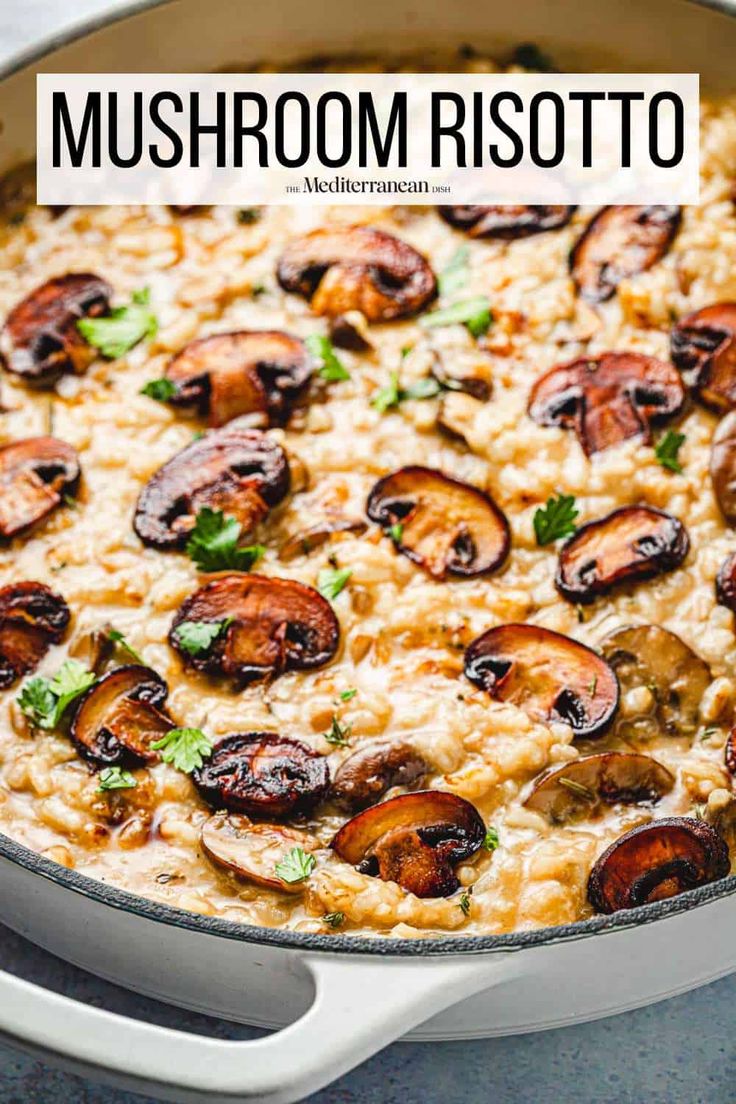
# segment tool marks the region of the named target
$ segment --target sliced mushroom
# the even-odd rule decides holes
[[[540,778],[524,803],[525,807],[548,817],[553,823],[561,823],[582,810],[589,817],[602,805],[649,803],[656,802],[673,788],[675,779],[669,770],[648,755],[624,752],[603,752],[578,759],[553,769]]]
[[[680,320],[671,330],[671,352],[672,360],[685,377],[687,383],[704,403],[721,411],[733,408],[736,404],[736,303],[724,302],[705,307]]]
[[[712,442],[710,461],[710,472],[714,493],[724,518],[731,527],[736,526],[736,410],[725,416],[717,426]]]
[[[675,415],[682,409],[686,394],[678,373],[670,364],[642,354],[609,352],[593,358],[581,358],[554,368],[536,381],[531,393],[528,408],[529,415],[538,424],[573,429],[585,453],[589,456],[633,437],[641,437],[646,444],[651,442],[651,426]]]
[[[576,210],[576,206],[552,205],[523,205],[489,206],[467,205],[463,206],[440,206],[438,210],[443,219],[455,228],[466,231],[471,238],[488,238],[511,239],[521,238],[560,228],[567,224]]]
[[[586,299],[593,302],[601,302],[610,298],[622,281],[647,270],[660,260],[670,248],[681,222],[681,209],[677,206],[656,205],[638,206],[605,206],[591,221],[571,252],[570,265],[572,276],[579,293]]]
[[[363,226],[337,229],[319,229],[292,242],[283,253],[278,263],[277,278],[286,291],[297,293],[310,300],[311,307],[318,314],[337,316],[353,310],[359,310],[369,322],[385,322],[417,313],[436,296],[436,278],[426,259],[410,245],[381,230]]]
[[[84,339],[77,328],[77,322],[84,317],[96,317],[108,312],[112,289],[105,281],[90,273],[74,273],[48,281],[37,288],[11,311],[0,336],[0,355],[7,370],[35,386],[44,387],[52,386],[63,373],[83,373],[97,353]]]
[[[595,911],[608,914],[672,897],[682,892],[725,877],[730,869],[728,847],[715,830],[703,821],[682,817],[673,817],[640,826],[626,833],[603,852],[592,868],[588,884],[588,898]]]
[[[201,838],[203,850],[213,862],[235,872],[239,876],[260,886],[295,894],[303,892],[305,884],[284,882],[276,873],[276,867],[288,852],[296,847],[309,854],[318,849],[318,841],[306,833],[285,826],[260,823],[254,824],[245,816],[217,813],[209,818],[202,827]]]
[[[291,536],[281,547],[278,555],[282,561],[289,561],[299,556],[308,554],[328,541],[333,534],[340,533],[349,533],[362,534],[368,526],[364,520],[338,517],[327,518],[303,532]]]
[[[726,768],[731,776],[736,776],[736,727],[731,729],[725,745],[724,759]]]
[[[0,537],[10,538],[27,530],[44,519],[61,504],[65,495],[73,495],[78,485],[80,474],[79,457],[69,444],[50,436],[19,439],[0,448]]]
[[[367,335],[367,321],[364,315],[358,311],[350,311],[345,314],[338,315],[330,319],[329,328],[330,339],[335,347],[358,353],[369,352],[373,347]]]
[[[278,818],[309,811],[325,796],[330,780],[327,759],[299,741],[286,738],[272,732],[254,732],[228,736],[217,744],[209,758],[191,775],[202,798],[213,808],[244,813],[256,817]]]
[[[352,753],[338,768],[331,789],[331,795],[337,804],[351,811],[356,812],[376,803],[391,788],[397,786],[409,787],[423,779],[429,771],[428,763],[412,745],[402,741],[377,741]]]
[[[70,734],[81,755],[92,762],[106,766],[126,762],[136,765],[157,760],[158,754],[149,747],[173,728],[174,724],[163,709],[168,693],[167,683],[154,671],[142,665],[131,664],[114,668],[97,682],[80,698],[72,720]]]
[[[433,376],[445,391],[464,393],[481,402],[487,401],[491,397],[492,387],[488,380],[479,376],[471,376],[455,370],[455,366],[447,362],[437,354],[433,359],[431,372]]]
[[[309,670],[323,666],[334,657],[339,643],[339,624],[331,605],[316,589],[293,580],[249,574],[229,574],[208,582],[183,602],[176,615],[169,636],[170,645],[178,651],[186,664],[209,674],[221,674],[245,683],[260,679],[277,677],[288,670]],[[180,647],[176,631],[183,621],[220,622],[232,619],[206,652],[193,657]]]
[[[453,794],[439,791],[425,790],[399,796],[360,812],[340,828],[330,845],[340,858],[357,867],[360,872],[398,883],[405,890],[423,898],[449,896],[460,886],[455,871],[457,864],[475,854],[482,845],[486,830],[483,819],[471,803]]]
[[[537,626],[525,624],[507,624],[490,629],[471,643],[465,653],[464,673],[469,680],[497,700],[510,702],[537,720],[562,722],[571,726],[577,736],[597,736],[608,726],[618,705],[619,689],[615,674],[607,662],[586,646],[566,636]]]
[[[648,688],[653,698],[653,711],[662,730],[671,735],[691,735],[698,729],[700,701],[712,680],[710,668],[690,647],[675,634],[657,625],[639,625],[620,628],[608,635],[601,644],[601,652],[616,673],[623,694],[640,687]]]
[[[507,519],[490,496],[477,488],[448,476],[438,470],[410,465],[379,480],[370,492],[366,506],[368,517],[386,529],[398,526],[393,539],[397,549],[435,578],[441,579],[448,575],[468,577],[489,573],[499,568],[507,557],[510,545],[510,531]]]
[[[134,519],[135,531],[144,543],[162,550],[183,547],[195,522],[198,511],[204,507],[218,509],[241,522],[243,537],[265,518],[269,509],[282,500],[289,491],[290,471],[285,452],[277,442],[261,431],[249,428],[237,420],[222,428],[210,431],[192,442],[173,457],[154,474],[140,493]]]
[[[689,550],[689,540],[686,529],[678,519],[663,511],[648,506],[639,505],[616,509],[605,517],[582,526],[561,548],[555,583],[563,597],[577,604],[588,604],[620,584],[640,581],[675,569],[681,565]]]
[[[177,388],[176,394],[169,400],[173,405],[194,408],[202,415],[208,414],[210,426],[221,426],[241,415],[264,412],[274,424],[285,419],[295,398],[304,390],[311,377],[312,361],[304,345],[299,339],[278,331],[240,331],[209,336],[191,342],[172,359],[166,371],[166,376]]]
[[[7,688],[20,677],[33,671],[51,646],[61,641],[70,621],[70,611],[64,599],[42,583],[29,581],[24,581],[5,586],[0,591],[0,689]]]
[[[716,595],[718,603],[736,613],[736,553],[733,553],[726,558],[719,571],[716,580]]]

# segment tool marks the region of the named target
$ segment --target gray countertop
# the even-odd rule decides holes
[[[396,1044],[312,1099],[313,1104],[475,1104],[629,1104],[731,1104],[736,1096],[736,1052],[733,1045],[736,975],[682,997],[632,1013],[596,1023],[508,1039],[438,1044]],[[94,1005],[186,1030],[231,1038],[254,1037],[258,1032],[170,1008],[99,981],[43,952],[7,930],[0,927],[0,965],[24,977]],[[5,1047],[0,1047],[0,1103],[8,1104],[137,1104],[142,1098],[104,1087],[59,1071]],[[59,30],[80,18],[114,6],[103,0],[0,0],[0,60],[44,34]]]

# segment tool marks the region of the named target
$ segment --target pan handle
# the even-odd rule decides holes
[[[76,1071],[181,1104],[206,1101],[210,1104],[291,1104],[322,1088],[426,1019],[468,996],[508,979],[511,960],[521,956],[496,953],[480,957],[475,955],[408,959],[309,954],[298,960],[314,979],[315,999],[305,1014],[289,1027],[256,1040],[230,1041],[189,1034],[93,1008],[0,970],[0,1035],[5,1041],[42,1055],[53,1055]]]

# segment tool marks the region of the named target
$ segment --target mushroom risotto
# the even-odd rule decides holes
[[[0,465],[0,829],[62,865],[170,905],[239,922],[304,931],[419,936],[430,932],[491,933],[560,924],[658,899],[727,875],[736,835],[736,736],[730,734],[735,697],[736,514],[736,107],[723,102],[703,106],[701,207],[375,207],[288,209],[38,208],[29,201],[32,176],[21,168],[3,180],[0,279],[2,394]],[[492,64],[471,54],[460,62],[469,71],[491,71]]]

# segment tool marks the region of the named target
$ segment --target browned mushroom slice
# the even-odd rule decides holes
[[[172,359],[166,371],[166,376],[178,389],[169,401],[175,405],[194,408],[201,414],[208,414],[210,425],[221,426],[238,416],[262,411],[274,422],[282,421],[288,414],[291,403],[307,385],[311,376],[312,364],[304,345],[299,339],[278,331],[241,331],[209,336],[191,342]]]
[[[479,376],[471,376],[456,372],[453,365],[449,364],[439,356],[434,357],[432,369],[432,374],[444,390],[450,392],[462,392],[481,402],[487,401],[491,397],[492,387],[488,380]]]
[[[183,602],[176,615],[169,636],[170,645],[177,650],[186,664],[206,673],[225,675],[246,683],[268,677],[276,677],[288,670],[308,670],[323,666],[334,657],[339,641],[339,624],[330,603],[311,587],[293,580],[248,574],[232,574],[210,581]],[[205,652],[193,656],[180,646],[176,629],[184,622],[220,622],[232,619]]]
[[[685,392],[678,372],[669,364],[643,354],[610,352],[593,358],[582,358],[554,368],[536,381],[531,393],[528,408],[529,415],[537,424],[573,429],[585,453],[589,456],[632,437],[640,437],[647,443],[651,441],[650,426],[671,417],[679,412],[685,400]]]
[[[736,303],[726,302],[712,305],[695,312],[680,320],[671,330],[671,352],[672,360],[684,375],[687,383],[704,403],[721,411],[736,407]]]
[[[712,442],[710,461],[710,472],[714,493],[724,518],[731,527],[736,526],[736,409],[724,417],[717,427]]]
[[[319,846],[315,838],[302,831],[279,825],[251,822],[246,816],[217,813],[209,818],[202,827],[201,840],[204,851],[212,861],[249,881],[267,888],[296,894],[304,891],[304,882],[286,882],[276,874],[276,867],[293,848],[299,848],[307,854],[313,853]]]
[[[74,495],[80,476],[79,458],[75,450],[68,444],[53,437],[46,436],[17,440],[0,448],[0,537],[11,538],[46,518],[62,502],[65,495]]]
[[[25,581],[3,587],[0,591],[0,689],[5,689],[21,676],[33,671],[51,646],[61,641],[70,621],[70,611],[64,599],[42,583]]]
[[[369,352],[373,347],[367,335],[367,322],[362,313],[354,311],[332,317],[329,323],[329,334],[333,345],[339,348],[358,353]]]
[[[367,528],[366,522],[361,519],[339,518],[326,518],[326,519],[301,533],[296,534],[288,539],[281,547],[279,551],[279,556],[282,561],[288,561],[300,555],[305,555],[323,545],[333,534],[342,533],[362,534]]]
[[[595,911],[608,914],[672,897],[682,892],[725,877],[730,869],[728,847],[715,830],[703,821],[682,817],[659,820],[633,829],[618,839],[598,858],[591,871],[588,884],[588,898]]]
[[[639,581],[676,569],[684,560],[689,550],[689,540],[686,529],[678,519],[667,513],[651,507],[639,505],[617,509],[605,517],[582,526],[561,549],[555,583],[563,597],[577,604],[586,604],[620,584]]]
[[[159,757],[149,746],[160,739],[175,726],[163,709],[168,693],[167,684],[156,672],[142,665],[132,664],[115,668],[105,675],[80,698],[71,725],[70,734],[81,755],[92,762],[106,766],[126,762],[133,764],[154,761]]]
[[[477,488],[448,476],[438,470],[409,465],[377,481],[370,493],[366,507],[368,516],[391,533],[397,549],[438,580],[450,575],[469,577],[492,572],[502,565],[509,553],[510,531],[506,518],[489,495]]]
[[[240,521],[244,535],[265,518],[269,509],[283,499],[289,490],[290,474],[287,458],[282,447],[266,434],[246,427],[237,420],[222,428],[210,431],[184,448],[158,470],[142,490],[138,500],[134,520],[135,531],[144,543],[163,550],[183,547],[195,522],[198,511],[204,507],[220,510]]]
[[[622,627],[608,635],[601,644],[601,652],[616,673],[623,693],[641,687],[648,687],[654,700],[653,711],[662,730],[671,735],[692,735],[698,727],[700,702],[712,679],[709,667],[691,648],[675,634],[657,625]]]
[[[489,238],[510,239],[521,238],[560,228],[567,224],[575,211],[575,206],[553,205],[516,205],[494,206],[467,205],[463,206],[441,206],[437,209],[445,221],[458,229],[463,230],[472,238]]]
[[[603,752],[578,759],[551,770],[536,782],[530,795],[524,803],[525,807],[548,817],[557,824],[582,811],[589,816],[602,804],[631,804],[656,802],[673,788],[675,780],[670,771],[648,755],[623,752]]]
[[[727,739],[725,747],[724,759],[726,768],[731,776],[736,776],[736,728],[732,728]]]
[[[191,774],[201,796],[213,808],[245,813],[257,817],[278,818],[310,811],[326,794],[330,782],[327,760],[300,741],[286,738],[272,732],[255,732],[228,736],[217,744],[209,758]]]
[[[381,230],[363,226],[354,226],[342,229],[320,229],[294,241],[286,248],[278,263],[277,277],[284,290],[305,296],[316,313],[335,316],[354,310],[360,311],[369,322],[385,322],[416,313],[424,308],[436,295],[436,281],[433,271],[424,257],[408,244]]]
[[[511,702],[537,720],[563,722],[570,725],[578,736],[598,736],[610,722],[618,705],[619,691],[616,676],[607,662],[586,646],[564,635],[536,626],[525,624],[506,624],[489,630],[471,643],[465,653],[464,673],[471,682],[498,700]]]
[[[448,896],[459,888],[455,867],[478,851],[485,837],[486,828],[481,816],[470,802],[447,792],[426,790],[399,796],[360,812],[340,828],[330,845],[341,859],[357,867],[360,872],[396,883],[420,898]]]
[[[718,603],[736,613],[736,553],[733,553],[726,558],[719,571],[716,580],[716,595]]]
[[[341,764],[336,773],[330,794],[340,806],[356,812],[376,803],[390,789],[395,786],[409,787],[423,779],[429,771],[429,766],[421,755],[412,745],[402,741],[378,741],[354,752]]]
[[[21,377],[29,383],[41,387],[50,386],[64,373],[84,371],[97,354],[78,331],[77,322],[84,317],[96,317],[108,311],[112,288],[104,281],[90,273],[77,273],[50,280],[36,289],[10,312],[0,337],[0,354],[7,370]]]
[[[571,252],[570,266],[573,279],[580,294],[589,301],[601,302],[611,298],[621,281],[647,270],[660,260],[668,250],[679,228],[681,220],[681,209],[677,206],[658,205],[636,206],[605,206],[591,221]]]

